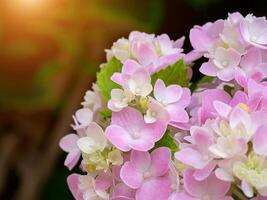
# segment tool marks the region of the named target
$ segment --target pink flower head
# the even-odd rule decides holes
[[[223,31],[224,25],[224,21],[222,20],[217,20],[216,22],[212,23],[211,22],[207,23],[201,27],[202,26],[196,26],[190,30],[190,41],[194,49],[199,52],[204,52],[202,53],[208,52],[212,50],[214,45],[218,40],[219,38],[219,34]]]
[[[167,124],[169,123],[170,119],[169,113],[168,112],[165,108],[164,106],[159,103],[154,99],[151,97],[150,96],[149,101],[148,109],[144,117],[145,122],[148,123],[155,123],[157,121],[161,121],[166,123]]]
[[[218,47],[212,56],[212,58],[209,62],[205,63],[201,66],[200,71],[201,72],[206,75],[212,76],[216,76],[220,79],[224,81],[231,81],[234,77],[235,70],[238,66],[240,62],[241,56],[235,49],[231,48],[226,49],[221,47]]]
[[[157,37],[155,42],[156,44],[156,48],[158,52],[159,57],[157,62],[154,67],[154,72],[157,71],[159,71],[167,66],[172,64],[176,62],[184,56],[182,53],[183,51],[182,47],[184,42],[185,37],[182,37],[174,42],[174,41],[171,40],[167,34],[163,34]]]
[[[218,101],[226,103],[226,104],[230,102],[231,98],[229,94],[222,90],[218,89],[210,89],[203,92],[201,100],[202,104],[198,111],[199,119],[200,123],[205,123],[207,119],[209,119],[216,118],[217,116],[215,108],[213,103],[216,101]]]
[[[73,117],[75,124],[71,127],[75,130],[77,130],[77,132],[82,134],[88,125],[92,122],[93,118],[93,112],[88,108],[83,108],[78,110],[77,110],[74,116]]]
[[[183,88],[178,85],[171,85],[167,87],[165,85],[163,81],[159,79],[156,82],[154,90],[154,95],[157,101],[161,103],[169,113],[171,122],[187,123],[189,121],[189,117],[187,112],[185,111],[185,107],[189,105],[190,99],[190,90],[187,88]]]
[[[267,63],[263,61],[263,57],[262,52],[260,49],[253,47],[248,50],[246,54],[242,57],[240,65],[241,68],[237,68],[235,74],[235,78],[238,83],[243,87],[246,88],[247,86],[248,79],[252,79],[256,81],[260,81],[264,78],[266,77],[267,73],[266,69],[267,67]]]
[[[128,78],[138,70],[139,69],[144,68],[146,68],[142,66],[134,60],[130,59],[127,59],[124,63],[121,72],[116,72],[111,76],[111,80],[120,85],[123,85],[123,79],[127,79]]]
[[[266,110],[267,108],[267,86],[265,82],[259,83],[252,79],[249,79],[247,83],[247,93],[246,93],[242,91],[237,91],[234,95],[233,99],[231,100],[230,105],[233,107],[241,103],[243,103],[243,105],[246,105],[248,110],[251,112],[263,110]]]
[[[248,15],[245,20],[242,20],[240,24],[240,31],[243,38],[247,43],[256,47],[262,48],[263,49],[267,49],[267,21],[265,17],[256,17]]]
[[[139,96],[145,96],[149,95],[152,90],[151,79],[150,75],[146,68],[143,67],[139,65],[139,64],[132,60],[127,60],[124,65],[121,73],[114,73],[111,79],[113,81],[120,85],[125,89],[129,91],[134,95]]]
[[[104,190],[102,190],[96,189],[95,179],[89,175],[85,175],[73,174],[69,176],[68,177],[67,179],[68,185],[73,196],[76,200],[92,199],[97,200],[107,200],[110,198],[109,197],[108,193]]]
[[[169,149],[165,147],[161,147],[153,151],[150,155],[148,152],[144,152],[132,151],[130,161],[127,162],[122,166],[120,174],[121,178],[125,184],[134,189],[137,189],[136,194],[136,200],[144,200],[142,199],[151,200],[157,200],[168,199],[171,192],[169,176],[165,176],[169,170],[169,166],[171,159],[171,153]]]
[[[267,127],[265,126],[261,126],[257,131],[253,139],[253,148],[256,153],[263,156],[267,156]]]
[[[203,127],[192,127],[190,132],[191,134],[192,135],[186,138],[189,142],[190,141],[191,145],[183,147],[181,150],[175,153],[175,158],[181,162],[197,169],[203,169],[206,167],[208,167],[211,162],[214,158],[213,154],[209,152],[209,147],[214,143],[214,139],[212,133],[209,132],[209,130]]]
[[[214,173],[213,173],[206,179],[202,181],[199,181],[194,178],[194,171],[190,169],[189,169],[184,172],[184,187],[187,193],[191,196],[197,199],[202,199],[223,200],[230,199],[232,198],[226,196],[226,194],[229,190],[231,185],[230,182],[226,182],[221,180],[216,177]]]
[[[120,182],[115,185],[113,189],[112,196],[111,200],[135,200],[135,195],[136,191],[133,189],[129,187],[125,184],[122,182]]]
[[[248,105],[251,110],[267,110],[267,87],[266,82],[258,83],[255,81],[251,79],[248,82],[248,96],[249,100]]]
[[[70,171],[76,165],[79,160],[81,153],[81,152],[77,144],[77,142],[79,138],[76,134],[71,134],[64,136],[60,141],[59,146],[66,152],[68,152],[68,154],[65,160],[64,165],[68,167]]]
[[[112,118],[112,122],[110,126],[106,130],[105,134],[108,140],[115,146],[119,149],[123,151],[128,151],[132,149],[140,151],[147,151],[152,148],[157,141],[161,139],[164,134],[166,130],[167,126],[164,122],[158,121],[152,124],[145,124],[143,117],[140,112],[139,112],[133,108],[128,107],[123,110],[119,112],[113,113]]]

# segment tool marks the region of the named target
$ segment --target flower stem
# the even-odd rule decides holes
[[[249,200],[247,197],[242,194],[242,192],[240,192],[240,191],[237,187],[233,186],[231,189],[232,194],[236,196],[238,199],[239,200]]]

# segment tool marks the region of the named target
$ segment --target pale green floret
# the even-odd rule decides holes
[[[107,170],[112,165],[120,166],[123,162],[123,159],[120,151],[116,149],[111,149],[105,148],[104,151],[100,152],[101,151],[97,151],[91,154],[86,154],[84,153],[82,154],[83,158],[83,163],[85,167],[86,170],[91,173],[95,172],[97,170]]]
[[[245,181],[254,187],[258,190],[262,188],[267,187],[267,165],[265,160],[263,157],[259,156],[252,152],[253,153],[250,153],[246,162],[244,163],[239,161],[235,163],[233,167],[233,171],[236,177],[237,177],[241,180]]]

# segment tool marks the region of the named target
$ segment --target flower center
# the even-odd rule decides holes
[[[203,200],[212,200],[211,196],[207,194],[203,196],[202,199]]]
[[[250,38],[252,42],[256,42],[257,41],[257,37],[255,36],[251,36],[251,38]]]
[[[227,67],[229,63],[227,62],[229,61],[223,61],[222,64],[224,67]]]
[[[135,90],[136,94],[138,94],[142,91],[141,90],[140,88],[136,88]]]
[[[248,111],[250,110],[249,106],[247,104],[243,103],[239,103],[239,105],[243,110]]]
[[[136,132],[135,131],[132,135],[132,138],[135,139],[139,139],[140,138],[140,134]]]
[[[122,102],[127,103],[128,101],[127,97],[124,97],[122,100]]]
[[[178,188],[177,187],[176,184],[171,184],[171,190],[174,191]]]
[[[205,161],[209,160],[209,156],[207,155],[205,155],[201,158]]]
[[[151,115],[152,117],[156,117],[157,116],[157,112],[153,111],[152,110]]]
[[[168,104],[166,100],[163,100],[162,103],[165,107],[167,104]]]
[[[152,173],[148,171],[146,171],[143,175],[144,179],[150,178],[152,175]]]

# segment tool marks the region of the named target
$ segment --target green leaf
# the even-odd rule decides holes
[[[189,83],[188,70],[182,59],[181,59],[174,64],[169,66],[166,68],[152,75],[152,84],[153,86],[158,79],[159,79],[163,80],[166,85],[167,86],[173,84],[178,84],[182,86],[183,87],[187,87]]]
[[[157,142],[156,143],[154,149],[160,147],[166,147],[170,148],[172,154],[173,156],[175,152],[179,151],[179,148],[173,136],[172,135],[170,130],[167,130],[162,138]]]
[[[120,87],[119,85],[115,83],[110,79],[112,75],[116,72],[120,72],[122,68],[122,63],[118,60],[116,58],[112,58],[109,62],[103,65],[100,71],[100,72],[97,73],[97,84],[99,88],[100,93],[104,99],[109,100],[110,98],[110,94],[112,89],[118,88]]]
[[[100,110],[99,113],[105,118],[111,118],[112,114],[112,111],[107,109],[105,110]]]
[[[196,90],[199,84],[209,83],[213,83],[212,82],[215,78],[216,77],[207,76],[203,76],[202,78],[195,82],[191,84],[190,88],[192,92]]]
[[[234,90],[234,87],[228,86],[230,85],[225,85],[224,87],[224,91],[228,93],[230,95],[232,95]]]

